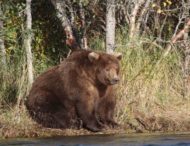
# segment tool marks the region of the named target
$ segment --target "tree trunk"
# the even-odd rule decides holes
[[[81,34],[82,32],[81,41],[81,48],[85,49],[86,51],[88,48],[87,42],[86,31],[86,26],[85,15],[83,5],[81,0],[80,0],[79,5],[80,9],[80,13],[81,25],[81,32],[82,30]]]
[[[74,8],[72,1],[69,0],[65,1],[67,2],[67,6],[69,10],[70,14],[70,25],[73,26],[75,22],[76,11],[74,11],[74,10],[73,6]],[[52,1],[53,1],[54,0],[52,0]],[[54,6],[55,6],[55,5],[54,4]],[[64,2],[64,3],[65,3],[65,2]]]
[[[138,30],[139,32],[140,28],[140,27],[142,23],[143,19],[145,15],[146,13],[147,15],[147,11],[148,11],[150,6],[151,0],[146,0],[145,3],[144,7],[142,9],[138,18],[136,26],[136,30]]]
[[[184,4],[184,16],[185,14],[187,24],[185,25],[184,29],[184,33],[183,37],[184,41],[185,50],[184,67],[184,96],[185,98],[189,98],[190,96],[190,48],[189,35],[188,35],[190,27],[190,20],[189,16],[190,6],[190,0],[187,0],[186,3],[182,3]]]
[[[67,17],[66,12],[66,5],[64,0],[51,0],[52,3],[57,12],[57,16],[58,18],[61,22],[66,34],[66,43],[70,48],[72,50],[80,49],[80,47],[78,43],[76,42],[76,38],[74,37],[70,21],[69,20]]]
[[[115,22],[116,24],[115,17],[115,0],[107,0],[106,13],[106,52],[108,53],[112,53],[114,51],[115,47]]]
[[[140,7],[145,1],[146,0],[138,0],[135,4],[134,8],[131,13],[130,20],[129,33],[129,37],[130,39],[134,37],[134,36],[138,30],[136,30],[137,28],[136,24],[137,25],[136,23],[137,15],[139,11]]]
[[[0,40],[0,53],[1,61],[4,67],[6,67],[6,52],[4,44],[4,40],[3,35],[1,35]],[[1,8],[1,4],[0,6],[0,31],[3,32],[3,19],[2,21],[3,13]]]
[[[32,37],[31,31],[32,27],[32,23],[31,8],[31,0],[26,0],[26,17],[27,15],[26,22],[26,27],[27,35],[25,41],[26,56],[27,58],[27,66],[28,78],[29,88],[30,88],[33,82],[33,63],[31,47]]]

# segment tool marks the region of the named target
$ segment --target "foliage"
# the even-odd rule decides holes
[[[188,114],[189,100],[184,98],[184,77],[182,68],[183,60],[183,54],[177,49],[172,51],[166,56],[164,56],[165,49],[158,44],[154,44],[151,40],[146,37],[142,37],[138,38],[132,42],[128,41],[123,43],[123,39],[122,33],[117,35],[118,40],[117,44],[122,44],[118,49],[123,55],[121,66],[121,76],[122,74],[121,82],[118,88],[118,93],[117,120],[121,123],[128,123],[132,129],[136,129],[136,131],[171,131],[175,130],[179,131],[182,130],[181,126],[185,121],[189,121],[189,116],[185,116],[181,117],[181,112]],[[183,128],[188,127],[188,122],[182,126]]]
[[[144,15],[140,15],[145,5],[140,6],[136,19],[140,24],[133,38],[129,38],[130,23],[129,19],[136,4],[137,0],[120,0],[116,2],[116,19],[117,23],[116,28],[116,51],[122,52],[123,56],[121,67],[122,78],[118,92],[118,97],[120,106],[117,107],[117,118],[122,123],[130,122],[135,119],[137,111],[146,114],[155,115],[158,117],[166,111],[176,109],[179,111],[189,104],[189,99],[184,99],[184,69],[185,49],[182,45],[174,44],[166,56],[165,54],[169,42],[176,33],[183,28],[189,15],[185,13],[190,11],[186,1],[172,0],[153,0],[145,11]],[[6,57],[7,61],[6,68],[0,68],[0,113],[5,106],[11,108],[19,100],[24,101],[27,95],[26,84],[27,84],[26,55],[23,45],[24,39],[28,33],[33,33],[32,50],[34,61],[33,65],[35,78],[50,66],[58,64],[62,59],[66,57],[69,50],[65,42],[66,37],[60,21],[56,16],[56,12],[50,0],[32,0],[32,32],[25,31],[25,0],[0,0],[0,4],[4,15],[0,20],[3,20],[4,27],[0,32],[0,37],[4,37],[6,52]],[[74,13],[74,21],[72,25],[79,39],[82,35],[86,35],[88,41],[88,45],[92,50],[105,51],[105,24],[106,4],[105,0],[101,1],[97,0],[93,1],[85,0],[66,0],[66,5],[67,16],[70,21],[72,17],[71,13]],[[81,26],[81,18],[80,14],[81,4],[85,17],[85,26]]]

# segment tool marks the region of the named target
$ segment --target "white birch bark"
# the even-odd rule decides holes
[[[66,35],[67,38],[66,43],[70,48],[72,50],[80,49],[80,47],[77,43],[75,38],[73,34],[72,28],[70,22],[67,18],[66,11],[65,12],[66,8],[66,5],[64,0],[51,0],[52,3],[57,12],[57,16],[58,18],[61,22],[63,28],[64,28]]]
[[[108,53],[112,53],[114,51],[115,47],[115,26],[116,22],[115,17],[115,0],[107,0],[106,11],[106,52]]]
[[[146,14],[149,8],[151,1],[152,0],[146,0],[145,3],[145,4],[141,11],[137,21],[136,28],[138,32],[140,30],[140,26],[142,23],[144,15]]]
[[[68,19],[67,18],[65,8],[66,10],[66,5],[64,0],[51,0],[51,1],[57,12],[57,16],[61,22],[64,29],[65,28],[66,28],[70,31],[72,31],[70,23]]]
[[[27,15],[26,21],[26,25],[27,35],[25,41],[26,56],[27,58],[27,66],[28,78],[29,88],[32,85],[33,81],[33,60],[31,48],[32,36],[31,31],[32,27],[32,23],[31,8],[31,0],[26,0],[26,17]]]
[[[81,40],[81,48],[85,49],[86,51],[88,49],[87,40],[85,26],[86,28],[85,15],[83,5],[81,0],[80,0],[79,4],[80,10],[81,24],[82,29],[83,33],[82,31],[83,34]]]
[[[6,67],[6,52],[4,43],[4,39],[3,35],[0,35],[0,53],[1,61],[4,67],[5,65]],[[1,4],[0,6],[0,31],[3,32],[3,19],[2,21],[3,13],[1,8]]]
[[[135,4],[134,8],[131,13],[130,19],[129,34],[129,38],[133,38],[133,37],[135,34],[137,30],[136,31],[137,27],[136,25],[138,25],[136,23],[137,15],[139,11],[140,7],[145,1],[146,0],[137,0],[137,2]]]
[[[188,35],[190,28],[190,20],[189,15],[190,17],[189,13],[190,9],[190,0],[185,1],[187,2],[183,2],[184,8],[184,16],[186,20],[187,24],[185,24],[184,29],[184,34],[183,38],[184,40],[185,52],[184,67],[184,90],[185,88],[184,97],[186,98],[190,98],[190,49],[189,34]]]

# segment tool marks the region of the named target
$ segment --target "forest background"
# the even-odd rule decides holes
[[[73,35],[81,48],[85,49],[89,48],[98,51],[111,52],[115,51],[123,53],[123,58],[121,64],[121,81],[118,88],[116,118],[118,122],[125,126],[124,130],[129,129],[140,132],[163,131],[190,131],[190,39],[189,35],[190,19],[190,0],[92,0],[31,0],[0,0],[0,95],[0,136],[8,137],[15,136],[37,135],[30,131],[37,125],[29,118],[25,109],[24,102],[33,81],[37,76],[51,66],[59,64],[69,53],[69,47],[66,40]]]

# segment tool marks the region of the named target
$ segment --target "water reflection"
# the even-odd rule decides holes
[[[182,135],[165,135],[153,136],[133,135],[134,136],[129,135],[125,135],[121,136],[117,135],[109,135],[87,136],[65,137],[54,138],[42,139],[14,139],[4,140],[0,141],[0,146],[190,146],[190,135],[186,135],[184,134]]]

